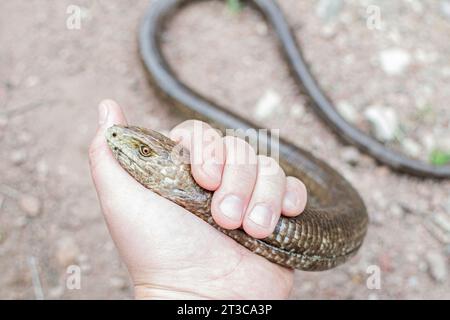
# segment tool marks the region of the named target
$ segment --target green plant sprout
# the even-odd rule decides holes
[[[230,11],[234,13],[240,12],[242,9],[242,4],[240,0],[227,0],[227,5]]]
[[[445,165],[450,163],[450,153],[449,151],[445,151],[438,149],[436,149],[432,151],[429,158],[430,163],[434,165],[440,166]]]

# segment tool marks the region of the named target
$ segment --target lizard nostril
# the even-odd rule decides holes
[[[114,139],[117,135],[118,134],[114,132],[113,134],[112,132],[112,137],[114,137]]]

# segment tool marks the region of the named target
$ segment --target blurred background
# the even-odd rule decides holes
[[[163,131],[184,120],[171,105],[159,100],[147,79],[138,52],[137,34],[140,20],[149,4],[147,0],[85,0],[5,0],[0,5],[0,299],[22,299],[133,298],[128,275],[117,254],[102,217],[88,170],[87,149],[96,127],[98,102],[105,98],[116,99],[124,108],[130,123]],[[270,28],[256,12],[235,2],[207,1],[188,6],[176,15],[164,35],[164,51],[182,79],[194,88],[265,127],[281,129],[280,133],[328,162],[351,182],[364,198],[372,221],[364,246],[353,260],[335,270],[318,273],[297,272],[293,299],[349,298],[353,299],[450,298],[450,181],[423,180],[395,173],[350,146],[343,145],[306,105],[278,50],[276,40]],[[443,166],[450,161],[450,41],[450,0],[305,0],[278,0],[316,76],[345,118],[389,145],[413,157]],[[66,285],[68,265],[79,265],[82,273],[80,290],[70,290]],[[380,289],[369,289],[366,283],[371,265],[380,269]]]

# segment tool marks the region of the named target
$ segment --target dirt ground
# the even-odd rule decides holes
[[[87,149],[95,130],[97,103],[104,98],[113,98],[123,105],[130,123],[165,131],[184,119],[169,105],[160,101],[147,81],[138,53],[137,33],[140,19],[148,5],[148,1],[8,0],[0,3],[0,299],[34,299],[42,296],[46,299],[122,299],[133,298],[127,272],[119,258],[102,217],[88,170]],[[324,159],[351,181],[365,200],[371,219],[368,235],[360,253],[348,263],[334,270],[318,273],[297,272],[293,299],[383,299],[450,298],[449,260],[450,256],[450,182],[419,179],[395,173],[341,143],[317,117],[307,108],[278,51],[274,37],[262,19],[247,7],[234,15],[223,4],[206,2],[185,8],[174,20],[165,35],[165,51],[182,78],[193,87],[266,127],[281,128],[280,134]],[[373,1],[367,0],[344,1],[341,8],[320,9],[327,1],[280,0],[281,5],[322,85],[334,101],[354,105],[357,119],[363,114],[365,106],[378,104],[398,106],[397,113],[414,139],[430,132],[432,139],[445,139],[448,135],[450,115],[448,107],[450,69],[448,35],[450,27],[450,4],[446,1]],[[401,74],[395,76],[383,74],[375,58],[378,51],[400,47],[410,53],[414,62]],[[419,99],[427,103],[438,116],[431,122],[415,120],[410,106]],[[365,19],[366,7],[372,4],[381,8],[384,29],[374,31],[367,28]],[[78,264],[82,271],[81,290],[71,290],[66,287],[67,265]],[[68,9],[72,4],[82,9],[81,29],[67,28]],[[381,269],[381,289],[369,289],[366,283],[371,265]],[[268,95],[281,97],[275,110],[262,102]],[[435,58],[424,59],[423,51]]]

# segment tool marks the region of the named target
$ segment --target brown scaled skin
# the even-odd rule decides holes
[[[342,205],[330,206],[330,196],[323,195],[324,190],[314,185],[308,186],[308,179],[304,180],[312,193],[313,203],[316,202],[315,206],[308,206],[303,214],[295,218],[281,217],[273,234],[262,240],[254,239],[241,230],[227,230],[220,227],[213,221],[210,210],[212,193],[200,187],[192,177],[189,164],[184,160],[189,158],[185,149],[181,149],[171,140],[158,132],[137,127],[127,127],[114,125],[107,130],[106,139],[117,160],[126,171],[145,187],[183,207],[253,252],[273,262],[286,267],[310,271],[330,269],[342,263],[355,254],[361,245],[367,229],[367,216],[362,202],[358,203],[359,197],[355,197],[353,189],[336,174],[328,168],[324,168],[322,179],[326,178],[330,181],[334,181],[328,192],[337,195],[347,192],[349,197],[341,199]],[[349,201],[358,207],[363,207],[365,211],[355,214],[344,210]],[[306,174],[297,168],[290,168],[290,174],[308,178]]]

